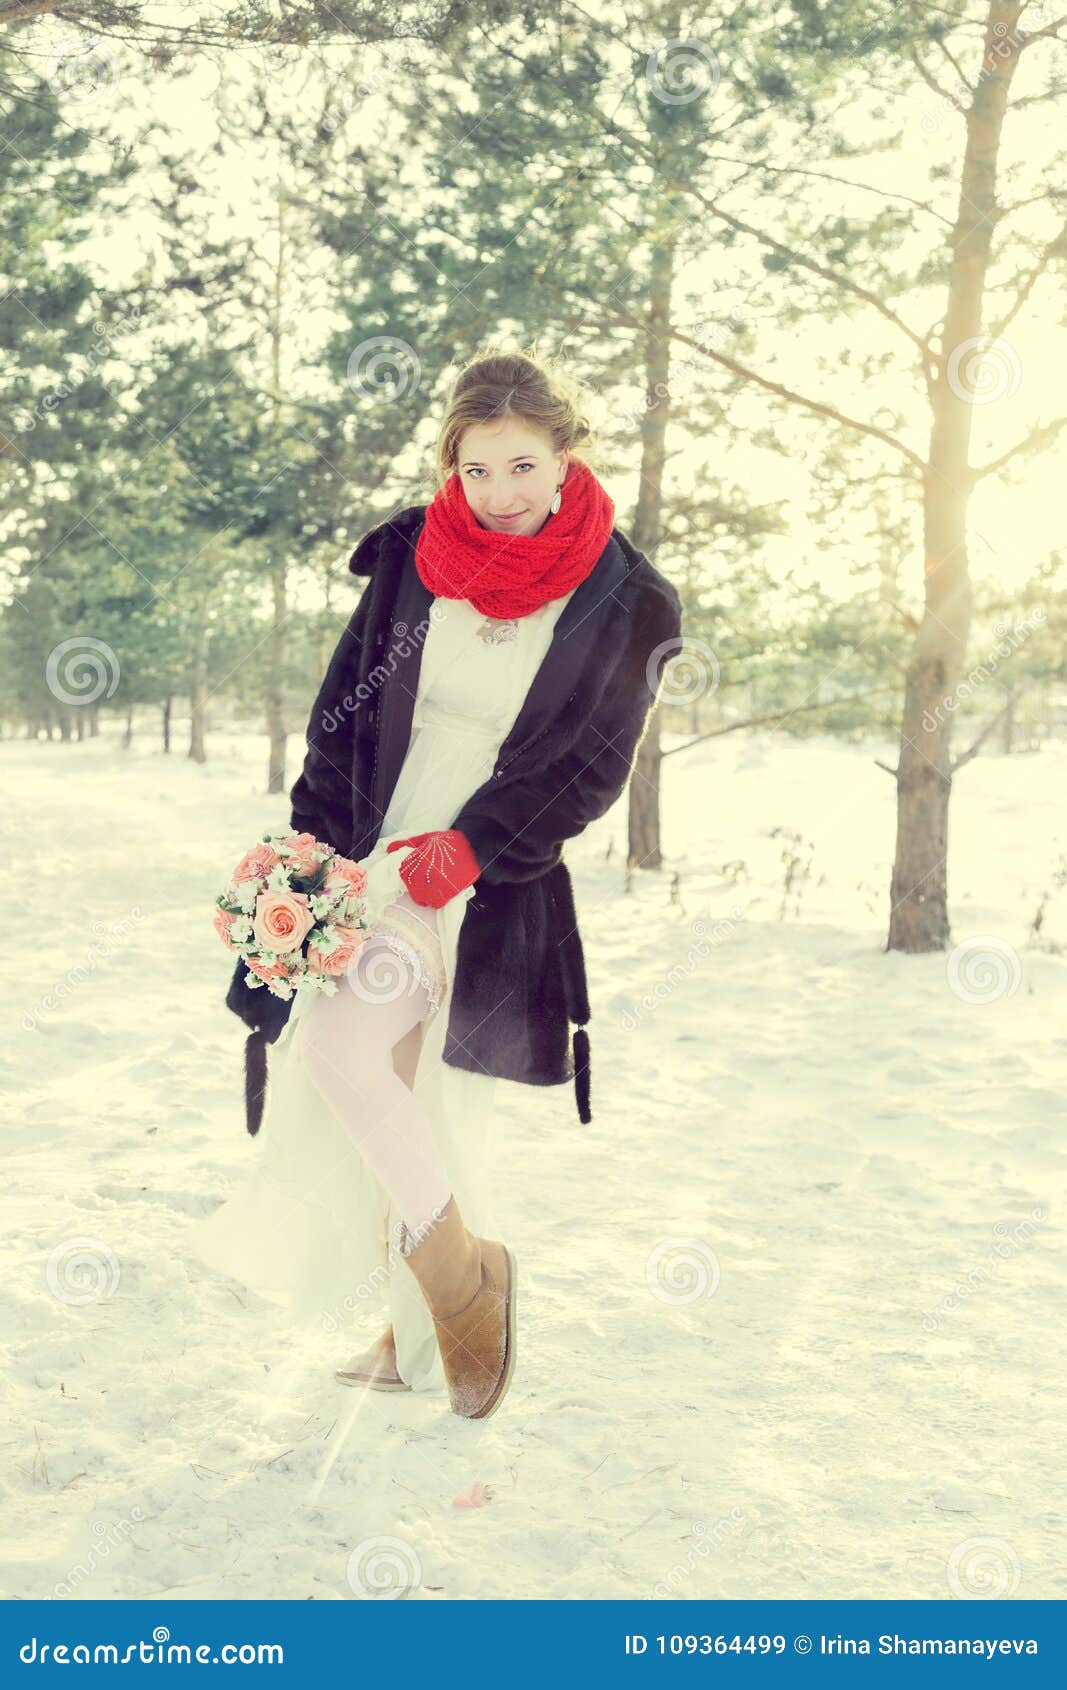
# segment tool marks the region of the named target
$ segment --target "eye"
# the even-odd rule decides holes
[[[475,477],[479,469],[479,466],[470,466],[467,473],[469,478]]]
[[[523,463],[516,465],[516,469],[529,468],[534,468],[533,462],[527,461],[523,462]]]

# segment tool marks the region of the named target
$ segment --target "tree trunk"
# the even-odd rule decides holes
[[[127,707],[126,716],[124,737],[122,743],[124,749],[128,749],[132,745],[133,737],[133,708],[132,704]]]
[[[286,647],[286,567],[284,557],[276,555],[272,562],[273,623],[271,633],[266,709],[269,744],[267,793],[285,792],[286,731],[284,713],[284,678]],[[280,444],[282,435],[282,418],[281,414],[283,309],[286,267],[285,231],[287,209],[283,184],[279,178],[276,190],[277,204],[277,241],[271,326],[271,354],[274,396],[273,413],[273,433],[276,444]]]
[[[925,607],[907,671],[897,774],[897,832],[887,949],[920,952],[944,949],[949,943],[946,866],[954,694],[965,656],[971,612],[966,523],[973,478],[969,458],[973,403],[970,370],[981,331],[986,274],[996,213],[996,172],[1004,115],[1019,48],[1016,26],[1022,6],[992,3],[988,10],[983,67],[967,116],[966,145],[956,225],[954,229],[941,353],[929,378],[933,420],[924,484]]]
[[[266,711],[269,742],[268,793],[279,793],[285,790],[286,733],[284,715],[284,679],[286,616],[286,571],[284,561],[275,561],[271,571],[273,598],[273,623],[270,642],[270,656],[266,700]]]
[[[171,748],[171,730],[172,696],[168,693],[164,700],[162,710],[162,736],[164,753],[169,753]]]
[[[670,234],[653,247],[645,351],[646,375],[646,406],[641,425],[642,448],[638,498],[631,534],[636,547],[654,559],[660,536],[663,473],[666,459],[666,433],[669,413],[670,327],[671,293],[675,255],[672,205],[665,201],[662,214],[670,221]],[[658,870],[662,865],[659,792],[661,762],[658,707],[651,712],[629,782],[628,865]]]
[[[209,634],[206,616],[202,611],[195,628],[192,661],[192,674],[190,694],[190,741],[188,757],[201,764],[206,763],[205,736]]]

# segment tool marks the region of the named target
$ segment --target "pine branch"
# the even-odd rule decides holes
[[[1047,268],[1053,257],[1067,248],[1067,220],[1055,237],[1047,243],[1042,252],[1022,283],[1012,306],[1005,316],[991,328],[990,333],[996,338],[1001,337],[1027,300],[1038,280]]]
[[[662,187],[696,199],[700,207],[738,232],[749,236],[791,262],[816,274],[840,290],[861,299],[901,331],[917,348],[925,362],[929,355],[928,344],[879,297],[844,274],[808,257],[724,209],[716,200],[708,198],[691,180],[680,181],[666,173],[664,161],[652,147],[644,145],[609,121],[591,107],[585,115],[625,145],[632,145],[653,169]]]
[[[689,346],[702,355],[730,370],[734,374],[794,404],[867,436],[878,439],[900,453],[913,464],[920,475],[925,473],[926,465],[918,454],[895,436],[882,429],[841,412],[834,407],[809,398],[750,369],[728,355],[707,346],[678,330],[670,327],[667,337]],[[614,316],[644,334],[648,332],[648,324],[614,303],[611,308]],[[603,307],[604,301],[590,300],[589,303]]]
[[[1067,416],[1057,418],[1054,422],[1034,428],[1025,438],[999,457],[988,464],[974,469],[971,478],[975,481],[998,471],[1009,461],[1016,456],[1042,448],[1053,441],[1067,424]]]
[[[884,688],[872,691],[868,690],[830,700],[818,701],[751,718],[714,729],[696,736],[681,745],[662,750],[660,754],[661,759],[687,750],[694,746],[710,739],[752,727],[784,721],[798,714],[834,708],[840,705],[891,695],[896,696],[896,688]]]
[[[764,160],[755,161],[742,159],[732,155],[715,152],[703,155],[710,161],[741,164],[746,172],[758,172],[776,175],[800,175],[859,191],[872,193],[887,201],[894,201],[906,204],[933,217],[951,230],[954,226],[954,220],[937,211],[933,206],[908,195],[883,189],[871,184],[840,177],[830,173],[797,166],[772,164]]]
[[[924,65],[917,50],[912,48],[908,55],[926,85],[941,99],[952,105],[961,115],[966,116],[966,108],[955,96],[942,88],[933,75]]]
[[[1026,689],[1026,683],[1021,683],[1010,691],[1004,705],[987,723],[967,750],[951,761],[949,771],[949,779],[964,765],[977,755],[982,745],[996,726],[1008,713],[1021,693]]]

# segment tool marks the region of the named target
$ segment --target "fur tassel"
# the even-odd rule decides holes
[[[590,1049],[588,1035],[584,1028],[579,1027],[574,1030],[572,1041],[574,1068],[575,1089],[580,1121],[584,1124],[591,1122],[590,1101]]]
[[[254,1136],[258,1133],[262,1120],[267,1081],[267,1048],[265,1036],[260,1032],[254,1032],[247,1038],[245,1048],[245,1084],[246,1124],[248,1133]]]

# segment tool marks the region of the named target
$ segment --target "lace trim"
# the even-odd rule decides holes
[[[386,926],[374,929],[376,937],[392,951],[410,964],[421,986],[426,990],[429,1001],[428,1015],[434,1015],[440,1007],[446,982],[443,968],[434,966],[416,942]]]

